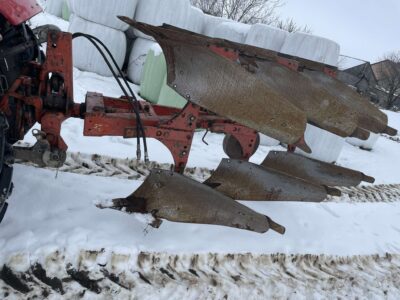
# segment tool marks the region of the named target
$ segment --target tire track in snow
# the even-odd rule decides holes
[[[147,176],[152,168],[171,169],[172,165],[165,163],[150,162],[147,164],[142,161],[138,161],[135,159],[129,159],[113,158],[108,156],[93,154],[67,153],[67,159],[64,165],[58,171],[87,175],[110,177],[114,177],[123,179],[144,180]],[[338,197],[330,196],[324,201],[329,202],[348,203],[373,202],[395,202],[400,201],[400,184],[383,184],[381,185],[373,185],[354,187],[337,187],[342,191],[342,196]],[[205,181],[211,174],[212,170],[205,168],[196,168],[186,168],[185,175],[201,182]],[[32,165],[31,163],[25,162],[18,162],[27,165]]]
[[[342,257],[322,255],[296,255],[274,254],[270,255],[242,254],[212,254],[176,255],[164,253],[145,253],[133,254],[109,253],[103,251],[82,251],[69,261],[65,253],[58,251],[41,258],[42,263],[32,262],[26,265],[22,261],[30,261],[29,257],[18,255],[9,258],[8,263],[3,266],[0,273],[0,298],[10,297],[23,298],[63,295],[66,299],[96,296],[96,300],[115,298],[122,299],[131,298],[134,294],[134,299],[237,299],[296,298],[354,298],[358,297],[375,299],[384,298],[394,299],[400,294],[400,255],[375,255]]]

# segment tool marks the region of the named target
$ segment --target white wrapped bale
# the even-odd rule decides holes
[[[205,14],[204,17],[204,22],[202,34],[203,34],[210,37],[214,37],[214,33],[216,28],[220,23],[229,22],[235,22],[232,20],[228,19],[214,16]]]
[[[251,27],[247,35],[245,42],[246,44],[258,47],[275,51],[279,52],[284,44],[286,38],[289,34],[289,32],[268,25],[262,24],[255,24],[251,26]]]
[[[190,7],[189,11],[187,15],[186,25],[185,25],[184,29],[197,33],[201,34],[203,30],[205,16],[202,10],[198,8],[194,7]]]
[[[290,55],[295,56],[314,61],[333,66],[337,66],[339,58],[340,50],[340,46],[335,42],[328,39],[304,33],[300,32],[296,32],[288,35],[282,47],[280,52]]]
[[[119,67],[122,68],[126,53],[126,35],[121,31],[91,22],[83,19],[75,15],[71,15],[70,21],[69,32],[73,33],[78,32],[86,33],[94,36],[101,40],[108,48],[115,59]],[[97,50],[89,41],[82,37],[74,39],[73,44],[73,56],[74,66],[81,70],[96,73],[103,76],[112,76],[111,72],[104,61],[102,57]]]
[[[75,4],[74,6],[75,1],[73,0],[66,0],[66,2],[68,6],[69,11],[72,17],[73,14],[75,14]]]
[[[188,17],[189,11],[191,7],[189,1],[190,0],[139,0],[136,8],[135,17],[136,21],[142,22],[156,26],[160,26],[164,23],[172,25],[177,27],[184,28],[188,28]],[[154,40],[153,38],[144,34],[140,30],[135,30],[135,35],[139,37]],[[75,0],[78,1],[83,1],[81,0]]]
[[[140,84],[143,68],[146,61],[147,54],[151,50],[153,51],[155,56],[159,55],[162,51],[160,46],[154,41],[142,38],[137,38],[134,43],[132,50],[129,57],[128,71],[128,75],[129,79],[133,81],[136,84]]]
[[[137,3],[137,0],[115,0],[111,1],[107,0],[69,0],[72,2],[73,12],[76,15],[86,20],[119,30],[124,31],[128,29],[129,25],[119,20],[117,16],[121,15],[130,17],[134,16]]]
[[[62,16],[62,11],[64,3],[64,0],[47,0],[45,3],[45,11],[50,14],[60,17]]]
[[[379,135],[374,133],[370,133],[370,136],[366,141],[355,138],[346,138],[346,142],[354,146],[360,147],[360,148],[368,150],[372,150],[376,143],[379,137]]]
[[[245,43],[246,38],[249,31],[251,27],[251,25],[246,24],[238,22],[224,22],[217,25],[212,35],[212,37],[225,39],[231,41],[239,43]]]
[[[305,140],[309,147],[311,148],[312,152],[311,154],[306,153],[303,151],[297,148],[295,152],[307,157],[330,163],[336,162],[340,155],[345,142],[345,139],[329,132],[309,124],[307,124],[305,135]]]
[[[270,146],[270,147],[274,146],[278,146],[280,143],[281,142],[277,140],[263,134],[259,133],[260,139],[260,145],[265,146]]]

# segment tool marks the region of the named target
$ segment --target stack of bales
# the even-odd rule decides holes
[[[124,32],[130,27],[116,17],[120,15],[134,16],[137,0],[116,0],[112,1],[106,0],[69,0],[69,6],[71,13],[69,31],[73,33],[78,32],[86,33],[94,36],[101,40],[108,48],[115,59],[119,67],[122,68],[125,59],[127,48],[127,40]],[[112,76],[112,72],[108,68],[103,59],[94,46],[86,39],[81,37],[74,40],[73,45],[73,52],[74,66],[81,70],[85,71],[94,72],[104,76]]]
[[[111,2],[107,0],[68,0],[72,14],[70,28],[71,32],[85,32],[96,36],[108,46],[115,57],[121,68],[126,54],[127,39],[124,31],[128,30],[127,35],[133,42],[132,50],[127,54],[129,58],[127,72],[130,79],[135,83],[141,85],[141,94],[145,99],[160,104],[181,107],[187,102],[166,84],[166,63],[161,49],[152,37],[148,36],[137,30],[131,28],[116,18],[117,14],[132,17],[138,21],[158,26],[165,23],[209,36],[251,45],[314,61],[333,66],[337,66],[339,54],[339,47],[335,42],[319,37],[303,33],[291,33],[263,24],[248,25],[222,18],[204,15],[202,11],[191,6],[188,0],[116,0]],[[344,139],[309,124],[306,131],[306,140],[314,152],[310,155],[298,150],[301,154],[332,163],[339,157],[344,142]],[[111,76],[110,72],[93,46],[82,38],[74,42],[74,65],[80,69],[104,75]],[[262,135],[261,142],[266,145],[277,145],[279,142]]]
[[[159,26],[164,23],[192,31],[201,30],[203,23],[203,15],[202,11],[192,7],[191,6],[188,0],[139,0],[134,17],[136,21],[147,23],[152,25]],[[143,69],[146,59],[147,53],[151,50],[157,54],[159,53],[159,46],[154,40],[154,38],[146,35],[140,31],[135,29],[133,32],[137,38],[134,43],[129,59],[128,75],[133,82],[139,84],[141,80],[142,69]]]
[[[46,0],[42,2],[44,6],[45,11],[50,14],[60,17],[62,16],[63,9],[65,2],[65,0]]]

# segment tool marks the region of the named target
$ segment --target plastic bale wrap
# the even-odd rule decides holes
[[[260,145],[265,146],[270,146],[268,147],[277,146],[280,144],[280,141],[277,140],[260,133],[259,132],[260,140]]]
[[[159,26],[164,23],[168,24],[185,29],[188,28],[188,22],[194,22],[188,19],[189,11],[191,7],[189,1],[190,0],[139,0],[134,17],[136,21],[147,23],[152,25]],[[154,38],[143,34],[140,30],[135,30],[135,35],[139,37],[154,40]]]
[[[124,31],[128,29],[129,25],[119,20],[117,16],[121,15],[130,17],[134,16],[137,4],[137,0],[112,0],[114,1],[106,0],[70,0],[72,3],[74,14],[86,20],[119,30]]]
[[[66,1],[63,3],[62,12],[62,17],[64,20],[69,21],[71,14],[72,13],[70,9],[68,1]]]
[[[203,34],[207,36],[213,37],[215,36],[214,33],[217,26],[222,23],[227,22],[235,22],[232,20],[228,19],[214,16],[205,14],[204,17],[204,22],[202,34]]]
[[[355,138],[346,138],[346,142],[354,146],[356,146],[366,150],[372,150],[374,147],[379,137],[379,135],[371,132],[370,135],[370,137],[366,140],[365,141]]]
[[[190,7],[189,11],[187,15],[187,19],[186,24],[184,29],[197,33],[202,33],[205,19],[205,16],[202,10],[198,8],[194,7]]]
[[[122,68],[126,53],[126,39],[125,34],[121,31],[91,22],[83,19],[75,15],[71,15],[70,22],[69,32],[73,33],[78,32],[86,33],[94,36],[100,39],[108,48],[114,57],[119,67]],[[103,76],[112,76],[111,72],[104,61],[102,57],[97,50],[89,41],[82,37],[80,37],[73,40],[73,56],[74,66],[81,70],[96,73]]]
[[[147,55],[150,50],[154,51],[155,55],[157,55],[162,51],[160,46],[154,41],[142,38],[137,38],[134,42],[133,47],[129,56],[128,72],[128,76],[135,84],[139,84],[141,80],[142,73],[146,60]]]
[[[217,25],[212,35],[212,37],[225,39],[231,41],[239,43],[245,43],[246,38],[249,31],[251,27],[252,26],[247,24],[236,22],[224,22]]]
[[[305,135],[305,139],[312,151],[311,155],[297,148],[296,153],[315,159],[329,163],[333,163],[336,162],[340,155],[345,142],[345,139],[329,132],[309,124],[307,124]]]
[[[177,92],[167,85],[166,80],[167,80],[166,75],[165,75],[161,88],[158,101],[157,104],[165,106],[179,108],[183,108],[186,104],[187,103],[186,99],[179,95]]]
[[[62,13],[64,2],[64,0],[49,0],[45,1],[45,11],[50,14],[54,15],[58,17],[62,17]]]
[[[284,44],[286,38],[289,34],[289,32],[270,26],[263,24],[255,24],[251,26],[246,38],[245,43],[246,44],[258,47],[275,51],[279,52]]]
[[[140,85],[140,96],[146,100],[154,103],[158,103],[160,93],[164,79],[166,75],[167,70],[166,63],[163,53],[156,53],[151,49],[148,53],[146,59],[145,64],[142,71]]]
[[[303,58],[329,65],[333,66],[337,66],[339,58],[340,50],[340,46],[335,42],[328,39],[304,33],[298,32],[290,33],[286,38],[285,42],[282,47],[280,52],[286,54]]]

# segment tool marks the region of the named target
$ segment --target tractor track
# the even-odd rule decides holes
[[[400,143],[400,136],[396,135],[398,136],[390,136],[386,134],[381,134],[380,136],[384,137],[385,138],[395,142]]]
[[[233,299],[288,299],[327,298],[331,299],[364,297],[374,299],[394,299],[400,294],[400,256],[391,254],[340,257],[325,255],[245,254],[187,254],[147,253],[143,252],[132,254],[107,253],[102,251],[82,251],[75,256],[73,261],[69,261],[66,254],[61,251],[54,252],[41,259],[42,263],[32,262],[25,264],[30,258],[21,254],[10,258],[7,264],[0,268],[0,298],[22,299],[45,298],[49,296],[62,296],[66,299],[92,298],[101,299]],[[24,266],[21,270],[21,261]]]
[[[90,154],[74,153],[67,153],[67,159],[64,165],[58,169],[59,171],[86,175],[90,175],[106,177],[112,177],[124,179],[139,180],[144,180],[147,176],[152,168],[171,169],[172,165],[167,163],[148,162],[147,164],[142,161],[138,161],[135,159],[124,159],[95,154],[89,155]],[[341,197],[328,196],[325,202],[351,203],[374,202],[395,202],[400,201],[400,184],[382,184],[380,185],[371,185],[355,187],[338,187],[342,193]],[[205,168],[196,168],[186,168],[185,175],[201,182],[205,181],[211,174],[212,170]],[[18,161],[18,163],[32,166],[31,163]]]

